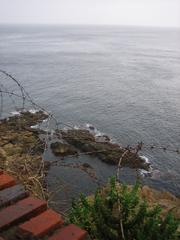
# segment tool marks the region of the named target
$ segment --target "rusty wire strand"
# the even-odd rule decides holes
[[[22,99],[23,101],[23,106],[25,105],[25,101],[29,102],[31,103],[33,107],[37,108],[42,111],[46,113],[47,113],[48,119],[47,121],[49,125],[52,119],[55,123],[56,127],[56,129],[59,129],[59,125],[62,125],[67,127],[71,129],[74,129],[74,126],[63,122],[59,122],[53,114],[49,112],[44,108],[39,105],[33,101],[28,92],[22,86],[18,80],[14,78],[11,74],[7,73],[6,71],[0,70],[0,72],[4,74],[12,80],[17,84],[21,91],[21,95],[18,94],[13,92],[14,91],[9,91],[6,89],[3,90],[2,87],[3,85],[1,84],[0,92],[1,96],[1,102],[0,109],[1,109],[0,113],[2,116],[3,102],[3,94],[8,94],[12,101],[12,96],[14,96]],[[179,148],[173,149],[171,146],[171,148],[168,146],[160,146],[153,143],[151,144],[144,144],[143,142],[143,146],[142,149],[155,150],[157,149],[162,150],[165,152],[167,151],[175,153],[180,154],[180,152]],[[137,150],[138,143],[133,147],[128,147],[132,150]],[[125,149],[127,147],[123,147],[122,145],[122,150],[123,148]],[[48,137],[48,131],[47,133],[47,139]],[[15,101],[12,102],[15,103]],[[87,155],[89,154],[88,152]]]
[[[42,144],[42,148],[44,148],[44,151],[48,149],[51,138],[55,137],[60,140],[65,140],[70,137],[66,137],[63,139],[61,132],[64,128],[59,128],[60,125],[68,128],[69,129],[74,130],[74,126],[72,124],[68,124],[61,121],[59,122],[56,118],[54,114],[48,111],[43,107],[39,105],[33,100],[29,94],[18,80],[12,75],[5,71],[0,69],[0,73],[4,74],[7,77],[11,80],[16,83],[16,84],[20,90],[20,94],[16,93],[15,91],[11,91],[4,86],[4,85],[0,83],[0,117],[2,118],[3,109],[4,102],[3,95],[7,95],[10,99],[15,110],[17,110],[16,101],[14,98],[22,99],[22,105],[21,110],[25,110],[26,103],[28,103],[34,108],[47,114],[47,117],[45,126],[47,130],[43,139],[44,140],[38,139],[36,143],[37,145]],[[119,179],[121,164],[123,157],[130,151],[137,153],[141,150],[145,149],[150,150],[163,150],[164,152],[168,151],[174,153],[180,154],[179,148],[175,148],[168,146],[161,146],[153,143],[151,144],[145,144],[141,142],[141,148],[139,143],[132,146],[123,147],[119,145],[120,149],[124,150],[120,158],[117,168],[117,174],[116,178]],[[36,182],[40,186],[43,196],[44,194],[44,189],[39,180],[44,177],[44,162],[43,158],[35,175],[31,176],[30,172],[32,172],[31,165],[29,161],[29,157],[33,158],[33,152],[35,151],[34,147],[30,147],[25,156],[25,164],[24,166],[26,170],[27,174],[29,174],[29,179]],[[78,168],[85,172],[91,177],[93,178],[90,173],[85,170],[78,165],[66,164],[56,161],[51,161],[50,165],[57,164],[63,167],[69,167]],[[67,157],[77,157],[83,155],[91,155],[99,153],[104,153],[110,150],[100,150],[98,151],[79,152],[76,154],[70,155]],[[50,125],[53,121],[55,124],[55,128],[59,133],[57,137],[56,132],[51,135],[52,130]],[[99,185],[100,180],[96,177],[94,179]],[[77,137],[77,140],[83,140],[85,139]],[[37,128],[37,131],[41,132],[39,128]],[[32,186],[28,186],[29,190]]]

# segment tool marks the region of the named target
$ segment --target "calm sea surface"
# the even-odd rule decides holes
[[[71,26],[0,26],[0,68],[14,74],[38,103],[54,113],[60,121],[76,125],[90,123],[102,132],[107,134],[123,145],[135,144],[139,141],[143,141],[145,145],[154,144],[158,146],[166,146],[170,149],[178,149],[180,141],[180,29],[163,29],[119,27]],[[180,195],[180,155],[170,151],[164,152],[155,148],[153,151],[145,148],[141,154],[147,157],[152,164],[154,171],[152,178],[144,178],[145,182],[157,188],[168,190],[176,194]],[[95,186],[86,175],[77,170],[71,170],[54,167],[49,174],[49,185],[53,188],[55,182],[61,180],[74,185],[81,191],[90,192]],[[115,172],[115,168],[102,163],[98,160],[86,157],[82,159],[90,162],[96,170],[98,175],[104,179]],[[131,181],[131,173],[125,171],[121,174],[127,181]],[[0,81],[4,83],[8,80],[1,75]],[[10,110],[7,105],[6,111]]]

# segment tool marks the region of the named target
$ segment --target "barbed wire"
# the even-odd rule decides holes
[[[16,92],[15,90],[11,90],[2,83],[0,83],[0,118],[4,117],[3,116],[4,106],[5,102],[4,95],[8,96],[11,102],[12,106],[15,110],[26,111],[26,107],[29,103],[32,108],[41,111],[43,111],[47,116],[46,122],[44,123],[46,130],[43,139],[44,140],[38,139],[36,145],[41,145],[45,152],[49,147],[52,140],[56,139],[61,141],[72,140],[72,137],[69,136],[63,137],[61,133],[64,131],[64,126],[68,130],[75,130],[74,124],[68,124],[58,120],[54,114],[48,111],[43,107],[36,103],[22,85],[19,80],[18,80],[12,75],[5,71],[0,69],[0,73],[15,83],[20,91],[21,92]],[[133,152],[136,154],[143,150],[148,150],[155,151],[160,150],[166,152],[175,153],[179,155],[180,153],[180,148],[167,145],[162,145],[154,143],[149,144],[140,142],[133,145],[129,145],[125,146],[119,145],[119,148],[125,150],[120,157],[119,161],[117,165],[117,179],[120,179],[120,168],[122,168],[121,164],[123,159],[128,152]],[[78,168],[88,174],[92,180],[96,182],[98,185],[102,185],[102,182],[98,178],[93,170],[88,170],[82,167],[82,162],[75,164],[62,163],[61,161],[55,160],[50,162],[49,161],[50,165],[57,165],[63,167]],[[86,155],[94,155],[100,153],[104,153],[109,152],[109,148],[108,150],[98,150],[82,152],[75,153],[77,154],[68,155],[68,158],[72,158]],[[27,172],[31,171],[31,167],[30,164],[27,164],[29,157],[33,158],[33,154],[31,154],[35,151],[34,146],[28,149],[26,154],[25,165]],[[39,174],[44,177],[44,163],[43,158],[41,162],[37,171],[37,175]],[[17,104],[16,98],[21,99],[20,103],[21,107],[18,109]],[[76,140],[84,141],[84,138],[79,137],[72,136]],[[95,141],[96,137],[94,133],[90,131],[86,128],[82,128],[82,130],[86,130],[93,134]],[[37,181],[40,185],[39,179],[34,176],[32,181]],[[39,135],[42,129],[38,128],[35,130],[39,131]],[[51,127],[50,124],[55,125],[53,130]],[[102,143],[106,143],[111,141],[100,142]],[[43,187],[41,186],[43,193]]]
[[[75,125],[65,123],[61,121],[58,121],[54,114],[50,112],[46,109],[35,102],[34,101],[29,94],[18,80],[13,76],[5,71],[0,69],[0,72],[15,82],[19,88],[21,92],[21,95],[18,94],[12,91],[8,91],[3,85],[4,84],[0,84],[0,95],[1,99],[0,110],[0,116],[2,116],[3,106],[3,94],[8,94],[8,95],[11,99],[13,103],[15,106],[15,102],[16,101],[12,100],[12,96],[14,96],[22,99],[22,109],[24,109],[26,101],[32,104],[32,107],[34,107],[46,113],[48,117],[47,119],[47,123],[48,125],[51,121],[52,119],[55,123],[56,127],[56,129],[59,129],[60,124],[61,125],[73,130],[75,129],[74,126]],[[178,148],[173,148],[169,146],[165,145],[157,145],[156,143],[146,144],[142,142],[140,142],[133,145],[121,146],[122,149],[128,149],[136,151],[142,150],[144,149],[153,150],[163,150],[164,152],[168,152],[167,151],[175,153],[180,154],[180,149]],[[82,139],[78,137],[79,140],[84,140],[82,137]],[[87,153],[88,156],[91,153]],[[139,150],[136,148],[138,148],[140,147],[140,149]],[[67,139],[69,138],[67,137],[66,137]],[[140,145],[141,145],[142,145],[141,148]],[[86,130],[88,129],[83,129]],[[48,136],[48,131],[47,134]]]

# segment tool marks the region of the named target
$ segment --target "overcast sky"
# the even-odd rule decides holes
[[[62,24],[95,24],[138,25],[158,26],[169,27],[180,27],[180,0],[0,0],[0,23],[21,23],[25,24],[27,23]]]

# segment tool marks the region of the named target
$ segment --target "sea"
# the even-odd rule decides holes
[[[152,174],[142,173],[142,182],[158,189],[169,191],[176,195],[180,195],[180,155],[178,151],[180,147],[180,29],[168,28],[113,26],[57,25],[0,25],[0,69],[8,72],[18,79],[37,104],[43,107],[54,114],[60,123],[69,125],[79,127],[92,125],[98,132],[110,136],[113,141],[125,146],[133,146],[142,141],[144,145],[140,155],[150,162],[152,167]],[[50,169],[47,180],[49,188],[57,193],[56,200],[63,196],[65,204],[67,198],[75,197],[81,192],[91,194],[98,187],[88,174],[83,172],[80,169],[54,166]],[[75,158],[58,159],[49,152],[44,154],[44,159],[76,163],[88,162],[93,168],[96,174],[102,181],[106,182],[108,178],[116,173],[116,167],[102,162],[94,157],[86,156]],[[121,181],[131,184],[135,179],[133,171],[125,168],[121,170]],[[14,90],[10,80],[0,73],[0,83]],[[7,104],[4,98],[4,114],[12,111],[11,104]]]

